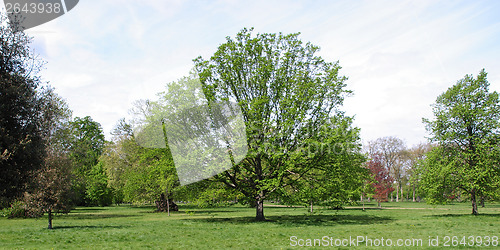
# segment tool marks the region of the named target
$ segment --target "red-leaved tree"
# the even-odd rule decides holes
[[[381,202],[384,202],[388,200],[388,194],[395,190],[392,186],[393,178],[389,174],[389,172],[384,166],[378,155],[374,155],[370,161],[366,165],[370,172],[373,179],[371,185],[374,191],[374,197],[378,202],[378,206],[381,207]]]

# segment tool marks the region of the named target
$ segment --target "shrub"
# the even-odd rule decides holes
[[[19,201],[15,201],[11,204],[10,208],[6,208],[2,210],[2,213],[9,218],[26,218],[27,216],[27,210],[25,205],[23,201],[17,200]]]

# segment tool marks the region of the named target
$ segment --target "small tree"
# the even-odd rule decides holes
[[[41,216],[45,213],[48,213],[48,229],[52,229],[52,225],[53,213],[67,213],[72,209],[71,200],[72,195],[71,186],[71,181],[72,177],[71,170],[71,162],[67,157],[50,152],[48,157],[46,159],[44,168],[38,171],[35,178],[36,186],[33,191],[25,194],[25,200],[27,215],[29,217],[37,217]]]
[[[374,194],[373,198],[375,198],[378,202],[378,206],[381,207],[381,202],[384,202],[388,200],[388,194],[392,192],[394,189],[392,186],[393,180],[391,176],[389,175],[389,171],[386,169],[377,155],[376,155],[365,165],[370,171],[373,178],[371,185],[374,190]]]
[[[52,88],[47,88],[40,94],[44,103],[42,111],[43,115],[39,122],[40,122],[43,131],[42,135],[46,144],[46,155],[41,169],[37,170],[31,183],[30,191],[26,192],[24,196],[27,217],[37,217],[47,213],[49,222],[48,228],[52,230],[52,223],[53,213],[68,212],[71,208],[73,196],[71,189],[72,181],[73,177],[72,172],[72,162],[69,157],[66,145],[69,136],[68,129],[71,116],[71,112],[64,100],[55,93]]]

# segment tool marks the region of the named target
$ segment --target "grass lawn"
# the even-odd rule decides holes
[[[234,248],[257,249],[281,249],[296,248],[301,244],[307,245],[307,240],[321,239],[325,236],[333,238],[321,242],[322,246],[336,242],[342,244],[341,239],[355,239],[360,235],[360,242],[355,242],[359,247],[372,246],[367,248],[383,249],[381,239],[386,243],[389,238],[395,246],[398,240],[421,239],[422,248],[429,248],[429,238],[438,239],[439,246],[447,249],[472,248],[459,243],[476,245],[479,239],[484,245],[488,240],[486,236],[490,237],[490,246],[482,249],[492,248],[495,241],[493,236],[500,237],[500,204],[487,204],[486,208],[479,208],[480,216],[470,216],[471,209],[469,202],[442,206],[432,206],[421,203],[383,203],[384,210],[376,209],[376,203],[366,204],[367,210],[363,211],[358,208],[349,208],[339,211],[323,209],[316,209],[315,215],[309,215],[306,208],[266,207],[264,211],[268,222],[254,222],[255,209],[237,206],[222,208],[199,209],[185,205],[180,207],[180,212],[172,213],[170,217],[163,213],[153,213],[154,207],[117,206],[113,207],[80,207],[65,215],[56,216],[53,222],[55,230],[47,230],[47,217],[36,219],[14,219],[0,218],[0,248],[56,249],[75,248],[99,249],[104,248],[134,249],[141,248],[182,249],[221,249]],[[449,247],[442,246],[446,240],[445,236],[456,236],[456,243],[451,237],[448,241]],[[468,238],[462,242],[462,236],[480,236],[480,238]],[[369,240],[361,243],[361,238]],[[345,240],[343,244],[353,244]],[[395,247],[403,249],[411,247]]]

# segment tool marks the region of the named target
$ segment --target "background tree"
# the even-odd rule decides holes
[[[30,217],[39,217],[48,212],[48,229],[52,229],[52,225],[53,213],[68,213],[72,207],[71,199],[73,195],[71,188],[72,175],[71,162],[64,154],[59,154],[55,152],[50,152],[46,159],[44,168],[40,169],[35,176],[34,181],[36,183],[34,189],[26,193],[24,197],[26,206],[27,216]]]
[[[368,152],[370,156],[376,155],[389,172],[396,184],[396,200],[398,203],[401,194],[402,197],[402,191],[403,183],[405,175],[405,159],[404,154],[406,147],[404,141],[396,137],[391,136],[379,138],[374,141],[368,143]],[[394,199],[391,192],[391,201]]]
[[[419,169],[423,163],[424,159],[426,158],[426,154],[430,151],[432,147],[431,144],[425,143],[421,143],[405,151],[404,156],[405,154],[407,165],[406,171],[408,178],[410,191],[412,194],[412,201],[415,202],[416,200],[416,196],[421,176]]]
[[[362,167],[365,157],[360,153],[359,134],[359,129],[351,129],[352,118],[337,116],[329,122],[332,126],[322,131],[324,136],[323,140],[315,142],[313,147],[308,148],[310,154],[325,154],[322,160],[317,162],[315,167],[301,176],[297,175],[291,177],[290,187],[285,187],[280,195],[284,201],[294,204],[301,203],[309,207],[312,214],[314,204],[327,206],[338,209],[347,204],[351,204],[359,199],[362,192],[363,184],[368,177],[368,172]]]
[[[44,104],[40,95],[41,83],[38,73],[43,63],[31,50],[29,46],[32,40],[23,32],[14,32],[15,24],[8,22],[3,12],[0,18],[0,208],[6,206],[13,200],[22,196],[33,177],[33,173],[42,167],[45,150],[43,139],[41,123],[43,114],[42,108]]]
[[[494,190],[498,190],[500,183],[499,152],[500,114],[499,95],[496,91],[490,92],[486,73],[483,68],[475,79],[472,75],[467,75],[438,97],[433,107],[434,120],[423,120],[432,136],[431,140],[438,143],[439,148],[435,150],[427,162],[425,189],[437,200],[443,200],[447,197],[441,193],[445,187],[463,192],[469,195],[472,203],[472,214],[478,214],[476,199]],[[433,158],[437,163],[429,160]]]
[[[66,144],[69,135],[68,130],[71,117],[71,111],[63,99],[54,93],[53,89],[48,88],[41,92],[42,99],[44,103],[43,110],[43,116],[41,120],[43,138],[46,145],[46,153],[42,168],[36,171],[32,182],[29,189],[24,195],[26,216],[31,217],[38,217],[48,212],[48,228],[52,230],[52,223],[53,213],[57,213],[61,212],[66,213],[72,208],[72,195],[71,184],[73,179],[72,170],[72,164]]]
[[[210,179],[206,179],[198,182],[176,188],[175,197],[179,200],[189,202],[199,207],[216,207],[232,205],[238,202],[238,199],[242,197],[236,190],[228,188],[227,186],[220,182],[217,182]]]
[[[434,204],[442,203],[456,199],[462,194],[456,187],[455,183],[461,181],[459,176],[454,173],[454,160],[455,156],[453,152],[439,146],[434,148],[429,152],[427,153],[424,161],[419,166],[418,171],[421,179],[420,182],[420,188],[425,194],[426,203]]]
[[[94,206],[107,206],[112,204],[113,200],[113,191],[108,185],[108,178],[102,163],[100,162],[95,165],[87,172],[86,181],[86,196],[89,201],[89,205]]]
[[[179,184],[172,158],[167,148],[144,148],[137,144],[132,130],[132,126],[123,119],[118,122],[113,132],[113,142],[107,144],[105,151],[100,160],[107,174],[109,186],[113,189],[115,196],[115,200],[120,200],[137,203],[152,202],[159,199],[161,204],[161,197],[165,197],[170,205],[169,210],[177,210],[176,205],[173,200],[175,189]],[[167,211],[166,207],[158,207],[158,210],[163,210]]]
[[[138,148],[133,136],[132,126],[126,122],[125,118],[121,118],[111,133],[113,137],[110,141],[106,143],[103,153],[99,161],[102,163],[108,178],[108,183],[113,192],[113,199],[114,203],[120,203],[124,201],[124,187],[126,184],[125,174],[127,170],[136,160]]]
[[[92,120],[90,116],[83,117],[85,118],[75,117],[70,123],[70,132],[71,136],[68,143],[70,153],[70,157],[74,165],[74,173],[76,177],[73,188],[77,195],[75,202],[78,205],[86,205],[90,204],[90,197],[87,196],[87,177],[90,173],[92,169],[98,162],[104,148],[105,142],[105,138],[101,126],[98,122]]]
[[[263,202],[266,197],[285,185],[292,176],[302,175],[309,170],[325,156],[321,154],[308,155],[300,149],[306,148],[308,141],[315,139],[331,116],[337,112],[345,97],[350,92],[344,89],[346,78],[338,74],[340,67],[338,63],[327,62],[316,54],[320,48],[309,43],[304,43],[298,39],[298,34],[258,34],[252,37],[252,30],[244,29],[234,39],[227,37],[225,43],[219,46],[214,55],[208,61],[200,57],[195,60],[196,69],[209,104],[233,101],[240,106],[246,127],[248,153],[245,159],[231,169],[216,177],[220,181],[244,194],[248,202],[256,203],[256,220],[264,220]],[[293,160],[301,158],[300,164]]]
[[[371,183],[374,193],[373,197],[377,200],[379,208],[381,206],[381,202],[384,202],[388,200],[388,194],[392,192],[394,189],[392,186],[393,180],[388,171],[386,167],[384,167],[383,163],[378,155],[374,155],[371,160],[366,163],[366,167],[370,170],[371,175],[373,179]]]

